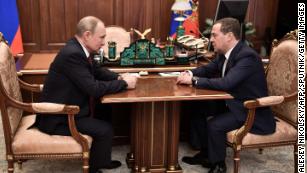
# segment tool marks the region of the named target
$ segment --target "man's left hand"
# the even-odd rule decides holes
[[[181,72],[179,76],[177,78],[177,82],[175,83],[180,84],[185,84],[189,85],[192,84],[192,80],[193,74],[192,76],[189,72],[185,71],[186,72]]]

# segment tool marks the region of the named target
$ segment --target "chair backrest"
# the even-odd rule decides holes
[[[297,32],[295,31],[287,34],[284,38],[279,41],[275,40],[272,44],[272,48],[269,65],[267,71],[267,79],[269,95],[281,95],[286,96],[294,93],[298,91],[297,84],[297,62],[298,56],[297,49],[298,51]],[[284,103],[283,103],[273,107],[272,108],[273,111],[283,118],[285,118],[295,124],[297,123],[297,101],[296,100]]]
[[[0,102],[2,119],[4,128],[4,132],[6,133],[6,137],[12,137],[15,133],[18,126],[21,120],[23,111],[19,109],[14,108],[7,105],[7,101],[9,100],[9,97],[17,101],[22,101],[22,97],[21,95],[19,83],[18,81],[16,67],[14,57],[13,57],[10,49],[3,37],[1,32],[0,35],[0,98]]]
[[[106,27],[106,31],[105,46],[104,44],[103,49],[104,51],[106,56],[108,56],[108,43],[109,41],[113,41],[116,42],[116,57],[119,57],[121,52],[123,51],[125,47],[129,47],[131,40],[130,32],[127,32],[124,28],[117,26],[108,26]]]

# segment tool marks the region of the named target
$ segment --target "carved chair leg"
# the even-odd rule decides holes
[[[240,155],[240,150],[238,150],[234,149],[234,157],[233,155],[234,163],[234,173],[238,173],[239,169]]]
[[[9,160],[8,163],[8,173],[14,173],[14,161],[13,160]]]
[[[83,173],[88,173],[89,171],[89,160],[90,159],[86,158],[84,159],[83,160]]]
[[[298,145],[296,144],[294,144],[294,172],[297,173],[298,171]]]
[[[22,162],[23,164],[22,160],[19,160],[17,161],[19,170],[22,170]]]
[[[263,148],[259,148],[259,154],[263,154]]]

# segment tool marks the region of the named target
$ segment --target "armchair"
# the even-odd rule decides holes
[[[294,152],[294,171],[297,172],[297,91],[298,93],[297,84],[297,58],[298,56],[297,51],[298,47],[297,36],[297,32],[294,31],[284,36],[284,38],[279,41],[275,40],[272,45],[272,52],[270,56],[270,61],[266,73],[266,77],[268,85],[269,96],[267,97],[246,101],[244,104],[245,108],[248,109],[248,116],[243,126],[240,128],[227,133],[227,144],[232,147],[234,154],[233,158],[234,162],[234,173],[239,172],[240,152],[241,150],[251,148],[278,147],[276,146],[292,145]],[[268,135],[258,135],[249,133],[253,123],[255,114],[255,109],[259,107],[263,107],[266,106],[271,106],[273,112],[277,121],[276,124],[276,129],[275,133]]]
[[[75,126],[74,115],[79,112],[79,106],[50,103],[24,103],[21,96],[20,87],[34,92],[38,92],[42,90],[42,85],[30,85],[18,79],[14,59],[9,48],[0,31],[0,104],[3,128],[6,147],[6,159],[8,163],[8,173],[14,173],[14,163],[17,162],[21,164],[24,161],[32,159],[79,159],[83,161],[83,173],[87,173],[89,166],[88,162],[89,158],[89,150],[92,140],[89,136],[80,134]],[[37,128],[27,129],[35,122],[36,113],[43,113],[58,114],[54,116],[67,116],[68,118],[69,126],[72,136],[67,136],[49,135],[39,131]],[[33,113],[31,115],[23,116],[24,111]]]

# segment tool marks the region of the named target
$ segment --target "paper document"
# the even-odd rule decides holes
[[[131,76],[140,77],[140,74],[138,73],[129,73]]]
[[[180,75],[180,72],[164,72],[162,73],[163,72],[159,73],[160,76],[167,77],[172,77],[172,76],[176,77]]]

